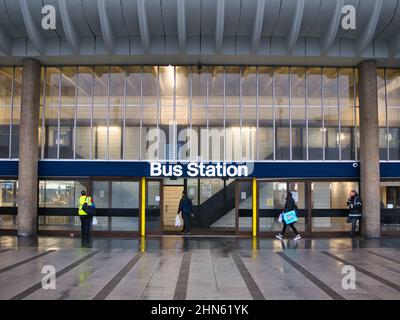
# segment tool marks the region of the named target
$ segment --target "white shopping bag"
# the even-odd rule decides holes
[[[180,215],[177,214],[176,216],[175,223],[175,227],[181,227],[182,225],[181,218],[180,220]]]
[[[97,219],[95,218],[97,217],[93,217],[92,224],[93,225],[97,225],[98,223]]]
[[[278,218],[278,220],[281,224],[283,220],[283,214],[281,213]]]

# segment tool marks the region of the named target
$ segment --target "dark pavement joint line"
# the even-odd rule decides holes
[[[351,265],[358,271],[379,282],[400,292],[400,286],[394,283],[375,274],[361,267],[356,265],[353,263],[339,257],[328,252],[324,251],[322,251],[322,253],[346,265]]]
[[[108,296],[116,287],[122,280],[131,269],[133,268],[143,255],[143,253],[139,252],[107,283],[96,295],[93,299],[94,300],[103,300],[107,298]]]
[[[365,251],[371,254],[382,258],[395,263],[400,264],[400,260],[397,260],[386,256],[378,253],[376,253],[370,250],[367,250]]]
[[[15,268],[39,258],[40,258],[53,252],[54,252],[58,250],[49,250],[47,251],[46,251],[31,257],[16,263],[0,269],[0,274],[8,271]]]
[[[175,290],[174,296],[174,300],[185,300],[186,298],[189,275],[191,260],[191,253],[189,252],[185,252],[183,256],[178,278]]]
[[[258,286],[243,262],[238,253],[234,252],[235,253],[231,253],[232,258],[238,269],[253,299],[258,300],[265,300],[265,298],[262,292]]]
[[[56,273],[56,279],[57,279],[63,275],[94,256],[99,252],[97,251],[93,251],[77,261],[69,265],[57,272]],[[10,299],[11,300],[21,300],[42,288],[42,284],[41,281],[34,285],[18,294]]]
[[[313,283],[321,290],[324,292],[333,299],[338,300],[345,300],[345,298],[323,282],[308,271],[299,264],[287,256],[285,253],[281,252],[276,252],[279,256],[291,265],[305,277]]]
[[[0,253],[2,253],[12,250],[10,249],[2,249],[1,251],[0,249]]]

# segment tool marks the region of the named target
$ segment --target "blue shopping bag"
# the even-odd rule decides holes
[[[298,216],[297,218],[296,212],[297,211],[293,210],[291,211],[290,211],[283,213],[283,218],[286,224],[290,224],[298,221]]]

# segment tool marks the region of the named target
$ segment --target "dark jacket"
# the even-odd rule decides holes
[[[362,204],[360,196],[358,194],[351,197],[351,198],[347,200],[347,205],[349,209],[349,217],[360,217],[362,214]]]
[[[193,212],[192,202],[191,199],[186,196],[187,197],[182,197],[180,200],[178,209],[178,213],[182,212],[182,214],[188,214]]]
[[[284,212],[288,212],[294,210],[298,210],[297,206],[293,197],[287,197],[286,200],[284,208]]]

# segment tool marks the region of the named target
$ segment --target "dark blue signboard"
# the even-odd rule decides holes
[[[269,162],[235,163],[203,163],[189,162],[175,163],[169,162],[165,163],[153,162],[153,171],[151,162],[143,161],[43,161],[39,161],[39,175],[44,177],[59,176],[91,176],[106,177],[110,176],[115,177],[178,177],[186,178],[191,177],[196,178],[209,177],[222,178],[312,178],[359,178],[359,167],[351,162]]]
[[[225,172],[223,168],[223,163],[202,163],[206,166],[201,170],[200,163],[192,163],[192,170],[188,170],[189,163],[163,163],[169,165],[181,165],[182,175],[178,167],[164,167],[165,171],[158,175],[153,175],[153,177],[175,177],[176,175],[171,175],[169,169],[178,173],[177,177],[210,177],[215,171],[215,177],[240,178],[252,177],[263,178],[359,178],[360,173],[358,163],[346,162],[256,162],[247,164],[235,163],[225,164]],[[147,161],[83,161],[45,160],[39,162],[39,177],[151,177],[151,163]],[[380,166],[381,178],[400,178],[400,162],[382,162]],[[0,176],[5,177],[18,177],[18,161],[10,160],[0,161]],[[247,167],[247,174],[244,174],[246,170],[239,166],[244,165]]]

